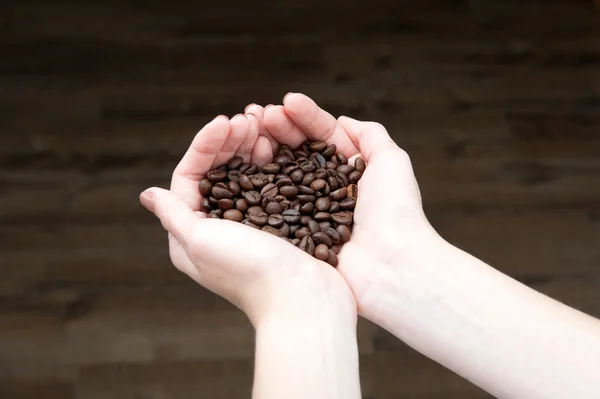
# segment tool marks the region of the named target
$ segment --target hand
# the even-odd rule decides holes
[[[241,156],[245,162],[267,163],[271,160],[277,144],[261,124],[262,108],[255,106],[254,111],[259,116],[238,114],[229,121],[227,117],[219,116],[205,126],[197,135],[173,174],[170,191],[154,187],[142,193],[140,199],[143,205],[158,217],[169,234],[169,249],[172,262],[180,270],[208,289],[222,296],[246,312],[254,326],[272,312],[304,311],[298,302],[314,298],[344,307],[343,311],[356,318],[356,305],[351,293],[343,279],[333,268],[319,262],[299,249],[279,238],[236,222],[208,218],[200,209],[202,198],[198,188],[199,182],[209,170],[225,163],[235,155]]]
[[[306,140],[321,140],[337,146],[337,150],[350,158],[350,165],[358,155],[366,161],[367,167],[359,183],[359,194],[354,216],[354,225],[351,240],[344,245],[339,255],[339,271],[347,281],[357,301],[360,314],[373,320],[376,312],[378,291],[384,285],[391,274],[397,273],[398,267],[411,266],[417,264],[425,253],[441,240],[428,222],[423,212],[420,194],[408,155],[394,143],[383,126],[373,122],[362,122],[346,117],[335,118],[317,106],[314,101],[302,94],[291,93],[284,97],[284,106],[270,106],[265,109],[263,117],[264,126],[273,138],[283,144],[289,144],[293,149]]]

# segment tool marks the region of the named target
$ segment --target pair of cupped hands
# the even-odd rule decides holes
[[[403,270],[416,268],[421,258],[439,238],[427,221],[423,212],[418,186],[407,154],[395,144],[384,127],[376,122],[364,122],[343,116],[337,119],[317,105],[311,98],[299,93],[288,93],[283,100],[283,105],[249,105],[244,112],[233,117],[218,116],[201,129],[173,173],[170,191],[154,187],[143,192],[140,198],[143,205],[157,216],[168,233],[170,256],[175,266],[203,286],[228,300],[244,311],[256,327],[276,309],[287,313],[286,304],[296,304],[289,309],[302,309],[302,302],[317,301],[324,306],[330,305],[356,319],[357,313],[371,319],[376,311],[378,291],[384,287],[387,279]],[[272,235],[235,222],[209,218],[200,209],[202,198],[198,188],[199,181],[212,169],[239,155],[247,162],[254,162],[260,165],[270,162],[281,143],[296,148],[306,140],[323,141],[337,146],[337,151],[347,156],[351,165],[359,155],[366,161],[367,167],[360,182],[351,239],[341,248],[337,269],[316,259],[285,241]]]

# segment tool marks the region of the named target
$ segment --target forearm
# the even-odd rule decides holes
[[[395,268],[394,272],[380,278],[381,285],[372,316],[375,321],[417,350],[500,398],[596,398],[600,389],[600,322],[528,288],[462,251],[446,243],[440,243],[417,268]]]
[[[347,304],[330,297],[327,293],[317,296],[307,293],[301,301],[283,297],[278,307],[267,315],[257,326],[257,336],[253,399],[306,398],[330,398],[357,399],[361,397],[360,391],[356,334],[356,310],[347,308]]]

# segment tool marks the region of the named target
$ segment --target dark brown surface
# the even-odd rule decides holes
[[[382,121],[412,157],[429,218],[442,235],[512,276],[575,307],[600,317],[600,15],[588,1],[440,1],[353,1],[320,5],[320,1],[215,2],[184,5],[154,1],[6,1],[0,6],[0,342],[0,398],[102,398],[137,399],[250,397],[253,341],[251,326],[236,309],[193,284],[169,265],[164,231],[137,203],[138,192],[151,185],[168,186],[169,175],[196,131],[217,113],[236,114],[249,102],[279,102],[287,90],[306,92],[332,113]],[[485,393],[409,349],[369,323],[360,322],[360,342],[364,398],[485,398]]]

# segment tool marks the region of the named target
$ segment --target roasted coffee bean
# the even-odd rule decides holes
[[[283,173],[289,175],[293,172],[297,170],[299,167],[298,163],[294,161],[292,162],[290,162],[285,165],[282,170]],[[292,180],[294,180],[291,176]]]
[[[328,246],[329,248],[332,244],[332,240],[331,239],[326,233],[322,232],[318,232],[311,235],[315,243],[320,244],[324,244]]]
[[[297,238],[293,238],[295,239],[292,239],[292,243],[294,246],[298,246],[300,244],[301,240]]]
[[[301,158],[305,158],[308,157],[308,153],[307,153],[302,150],[297,150],[295,151],[294,152],[294,156],[298,162]]]
[[[338,155],[334,155],[330,157],[329,162],[331,162],[337,166],[339,163],[337,156]]]
[[[249,168],[244,171],[243,173],[249,176],[256,173],[258,170],[258,166],[256,163],[252,163]]]
[[[287,145],[282,145],[284,146],[280,146],[279,154],[283,155],[287,155],[290,159],[294,160],[294,156],[293,152],[289,146]]]
[[[209,203],[214,207],[218,206],[218,199],[213,196],[209,196],[211,197],[208,197]]]
[[[339,173],[341,173],[347,176],[352,172],[354,171],[354,166],[346,164],[342,164],[337,167],[336,170]]]
[[[283,224],[279,229],[280,232],[283,237],[288,237],[290,233],[290,226],[289,224],[284,222]]]
[[[300,184],[301,183],[304,176],[304,173],[299,169],[295,169],[290,175],[291,180],[296,184]]]
[[[320,168],[315,171],[315,175],[317,179],[325,179],[328,175],[327,170],[323,168]]]
[[[313,172],[317,169],[317,165],[311,160],[309,160],[302,162],[300,165],[300,169],[305,173],[309,173]]]
[[[277,195],[279,191],[276,185],[272,183],[269,183],[263,187],[261,191],[261,196],[269,198],[273,198]]]
[[[275,160],[275,162],[282,166],[292,161],[292,158],[285,154],[280,154]]]
[[[220,170],[212,170],[208,172],[206,176],[210,182],[211,181],[213,183],[218,182],[224,180],[227,176],[228,175],[226,171]]]
[[[310,202],[303,204],[300,208],[300,212],[303,214],[312,214],[312,213],[314,210],[314,203]]]
[[[309,145],[310,150],[314,152],[323,152],[328,146],[326,142],[322,141],[317,141],[319,142],[314,142]]]
[[[299,211],[291,209],[282,212],[282,215],[286,223],[295,224],[300,222],[300,218],[301,216]]]
[[[261,203],[262,198],[259,192],[252,190],[248,191],[243,194],[249,205],[257,205]]]
[[[262,170],[263,173],[268,174],[276,174],[280,172],[281,166],[277,163],[271,163],[263,165]]]
[[[240,156],[235,156],[227,163],[229,170],[231,170],[238,169],[243,162],[243,158]]]
[[[316,191],[324,189],[327,183],[325,180],[321,179],[317,179],[312,182],[309,187],[313,190]]]
[[[317,211],[323,212],[324,211],[328,211],[331,205],[331,201],[330,198],[326,197],[322,197],[318,199],[317,199],[315,203],[315,207]]]
[[[299,212],[301,205],[300,203],[296,203],[298,204],[294,204],[291,209],[292,209]]]
[[[307,155],[306,157],[304,157],[296,158],[296,163],[297,161],[299,165],[303,165],[301,164],[309,160]]]
[[[279,237],[283,236],[282,235],[279,229],[277,229],[271,226],[263,226],[261,229],[261,230],[276,236]]]
[[[302,204],[309,202],[314,202],[316,199],[316,197],[312,195],[297,195],[297,197],[298,201]]]
[[[330,193],[330,198],[335,201],[339,201],[345,198],[347,193],[347,188],[345,187],[343,187],[339,189]]]
[[[323,190],[322,191],[323,196],[327,196],[330,195],[331,191],[330,187],[328,183],[327,182]]]
[[[305,236],[301,241],[299,245],[299,248],[304,251],[310,255],[314,255],[315,245],[313,239],[309,236]]]
[[[309,172],[305,174],[301,182],[301,185],[304,186],[309,186],[316,178],[315,174],[313,172]]]
[[[234,201],[231,199],[220,199],[218,203],[218,206],[220,210],[226,211],[233,208],[234,206]]]
[[[267,204],[264,208],[266,213],[270,215],[277,214],[281,214],[284,209],[280,203],[276,201],[271,201],[267,203]]]
[[[340,187],[343,187],[348,186],[349,182],[347,176],[341,173],[336,174],[336,178],[338,181],[340,185]]]
[[[322,156],[326,158],[328,158],[335,154],[337,148],[335,144],[331,144],[322,152]]]
[[[331,248],[328,252],[329,256],[327,260],[327,264],[328,263],[334,267],[336,267],[338,264],[338,260],[337,256],[333,250],[332,252]]]
[[[314,220],[315,220],[319,222],[331,220],[332,216],[330,213],[326,212],[318,212],[313,216]]]
[[[219,167],[215,168],[220,171],[224,171],[227,172],[228,168],[228,167],[225,163],[224,165],[220,165]]]
[[[361,173],[357,171],[353,171],[348,175],[348,179],[349,183],[355,184],[359,181],[362,176],[362,174]]]
[[[298,193],[302,195],[314,195],[315,193],[315,191],[314,191],[308,187],[304,186],[297,186],[298,190]]]
[[[365,170],[366,169],[366,165],[363,159],[359,157],[355,159],[355,163],[354,164],[356,171],[357,171],[362,174]]]
[[[316,246],[314,254],[315,258],[316,258],[322,261],[326,261],[329,257],[329,250],[327,246],[323,244],[320,244]]]
[[[343,210],[352,210],[354,209],[356,204],[356,200],[351,198],[346,198],[339,203],[340,205],[339,207]]]
[[[246,213],[249,215],[252,214],[256,214],[262,212],[264,212],[263,211],[262,207],[258,206],[252,206],[250,207],[249,207]]]
[[[353,218],[353,213],[349,211],[343,211],[335,213],[334,214],[330,216],[334,222],[339,224],[348,226],[352,224]]]
[[[233,193],[227,189],[215,186],[211,190],[214,197],[217,199],[229,198],[229,199],[233,197]]]
[[[312,221],[312,217],[308,215],[302,215],[300,219],[300,224],[306,226],[307,226],[310,221],[311,219]]]
[[[264,212],[260,212],[258,213],[254,213],[250,214],[249,213],[247,218],[253,223],[259,226],[263,226],[267,223],[268,217],[268,215]]]
[[[275,196],[274,199],[279,202],[286,201],[287,201],[286,197],[280,194],[279,194]]]
[[[223,217],[225,219],[237,222],[241,222],[243,219],[243,215],[239,210],[235,209],[229,209],[224,212]]]
[[[241,189],[241,188],[238,182],[234,181],[230,181],[228,185],[229,192],[230,190],[234,196],[238,195],[240,193]]]
[[[207,213],[211,211],[212,210],[212,206],[208,198],[204,198],[202,201],[201,207],[201,211]]]
[[[273,183],[275,179],[275,175],[273,174],[269,174],[268,173],[267,178],[268,183]]]
[[[239,180],[239,184],[243,190],[249,191],[247,190],[252,190],[254,187],[252,183],[249,178],[245,175],[241,175]]]
[[[340,243],[341,238],[339,233],[333,228],[329,227],[327,227],[320,230],[327,235],[331,240],[332,244],[336,245]]]
[[[263,197],[261,201],[260,206],[264,209],[271,200],[273,200],[274,199],[270,198]]]
[[[278,181],[280,179],[284,178],[288,178],[290,177],[282,173],[278,173],[277,175],[276,173],[275,180]]]
[[[248,209],[248,204],[246,200],[247,199],[241,198],[235,201],[235,208],[242,212],[246,212]]]
[[[339,182],[336,177],[332,176],[328,176],[327,179],[327,181],[332,191],[338,190],[340,186],[339,187]]]
[[[278,179],[275,183],[277,187],[281,189],[282,187],[287,186],[293,186],[293,182],[292,181],[289,177],[285,176],[285,177]]]
[[[284,224],[284,220],[282,215],[280,214],[271,214],[268,218],[267,223],[271,226],[278,228],[282,226]]]
[[[347,197],[350,198],[355,199],[356,201],[358,194],[358,188],[356,184],[349,184],[347,188]]]
[[[199,185],[199,192],[205,197],[209,195],[213,186],[209,179],[205,179],[207,178],[200,180]]]
[[[302,239],[305,237],[312,235],[307,227],[303,227],[299,229],[294,233],[295,238]]]
[[[209,219],[210,218],[220,219],[220,214],[216,211],[218,210],[214,210],[212,211],[208,214]]]
[[[266,175],[262,173],[258,173],[256,174],[250,175],[249,178],[255,188],[261,188],[268,184],[268,179]]]
[[[295,186],[290,186],[286,185],[279,188],[279,192],[287,198],[289,199],[292,198],[298,194],[298,188]]]
[[[320,227],[317,221],[311,219],[311,220],[308,221],[308,227],[311,233],[312,235],[321,231]]]
[[[328,211],[331,213],[334,213],[340,211],[341,207],[340,208],[340,203],[336,201],[332,201]]]
[[[338,245],[334,245],[330,248],[332,252],[333,251],[336,255],[339,254],[340,250],[340,246]]]
[[[216,187],[224,189],[229,190],[229,186],[228,183],[222,182],[218,182],[214,184],[213,188]]]
[[[322,168],[326,166],[327,161],[326,160],[322,155],[317,153],[314,156],[313,162],[315,162],[318,168]]]
[[[328,227],[332,227],[332,223],[329,221],[323,221],[325,222],[320,222],[319,225],[321,229],[327,228]]]
[[[221,218],[223,217],[223,211],[219,209],[218,209],[211,211]]]
[[[246,170],[251,167],[250,163],[242,163],[238,169],[241,172],[239,173],[245,174]]]
[[[338,163],[341,165],[347,164],[348,163],[348,159],[344,154],[338,153],[337,155]]]
[[[290,201],[286,200],[282,200],[280,203],[281,207],[282,205],[282,210],[286,210],[290,208],[291,204],[290,205]]]
[[[247,219],[243,219],[241,223],[250,227],[252,227],[256,229],[260,229],[260,227],[253,223],[249,220]]]
[[[335,170],[337,166],[338,165],[330,161],[327,161],[326,166],[325,164],[326,169],[330,169]]]

